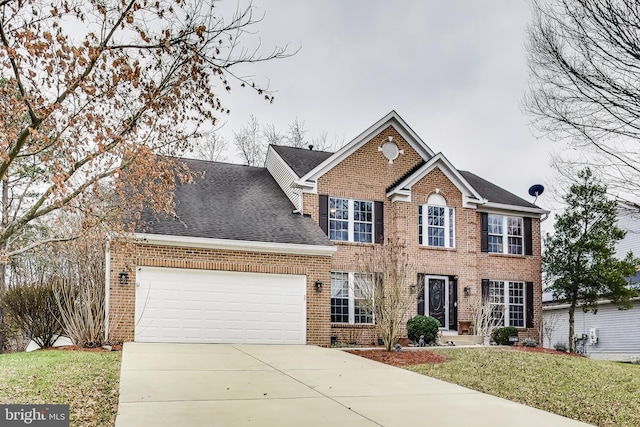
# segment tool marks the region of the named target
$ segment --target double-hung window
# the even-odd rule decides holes
[[[523,242],[524,230],[522,217],[517,217],[488,214],[488,252],[493,253],[516,254],[523,254]]]
[[[525,327],[525,283],[516,281],[504,281],[490,280],[488,290],[488,301],[492,309],[492,315],[496,324],[506,326]]]
[[[444,197],[437,195],[432,195],[429,199],[427,205],[419,205],[418,210],[418,236],[419,244],[434,247],[442,247],[451,248],[455,247],[455,209],[444,205]]]
[[[331,323],[358,324],[373,324],[372,306],[373,296],[373,287],[371,277],[365,273],[342,272],[331,272]]]
[[[346,241],[362,243],[373,243],[374,228],[373,205],[373,201],[364,201],[341,198],[329,197],[329,239],[337,241]]]

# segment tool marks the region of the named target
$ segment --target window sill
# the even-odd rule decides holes
[[[533,255],[513,254],[496,253],[490,252],[481,252],[487,254],[491,256],[503,257],[512,258],[521,258],[523,259],[528,257],[532,257]]]
[[[331,240],[331,242],[335,245],[355,246],[373,246],[377,244],[375,243],[353,242],[345,241],[339,241]]]
[[[343,328],[352,328],[367,329],[375,327],[375,324],[364,324],[360,323],[356,324],[344,323],[331,323],[331,328],[338,328],[336,329]]]
[[[423,245],[419,245],[420,250],[433,250],[442,251],[453,252],[457,251],[457,247],[445,247],[433,246]]]

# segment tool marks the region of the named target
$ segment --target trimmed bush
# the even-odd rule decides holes
[[[564,343],[559,342],[555,344],[554,345],[554,349],[558,351],[565,352],[569,351],[568,350],[568,345]]]
[[[416,342],[418,341],[421,335],[424,335],[425,343],[430,344],[435,343],[439,330],[440,325],[439,321],[431,317],[420,315],[418,315],[408,320],[407,325],[407,329],[408,337],[411,341]]]
[[[538,345],[538,341],[532,338],[524,338],[521,343],[522,346],[527,347],[537,347]]]
[[[17,325],[27,337],[31,339],[42,348],[52,347],[58,336],[62,334],[62,326],[60,322],[60,311],[56,299],[56,285],[52,282],[45,283],[35,283],[11,287],[5,291],[0,302],[6,313],[12,317]]]
[[[517,336],[517,329],[512,326],[506,327],[494,328],[491,334],[491,337],[496,344],[501,345],[510,345],[514,344],[509,341],[509,337],[513,336]]]

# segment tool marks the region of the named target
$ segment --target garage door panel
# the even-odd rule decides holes
[[[306,278],[302,276],[230,272],[144,267],[139,267],[137,276],[136,299],[136,341],[149,342],[273,343],[301,344],[306,342]]]

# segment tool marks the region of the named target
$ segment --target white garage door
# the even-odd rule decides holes
[[[306,276],[296,275],[264,274],[148,267],[138,267],[136,280],[135,331],[135,341],[143,342],[302,344],[306,344]]]

